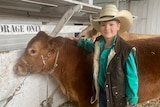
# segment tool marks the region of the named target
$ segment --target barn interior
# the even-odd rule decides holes
[[[91,20],[98,17],[99,12],[104,4],[115,4],[120,10],[125,9],[131,11],[134,17],[134,22],[129,32],[133,33],[144,34],[160,34],[160,19],[159,21],[160,14],[158,14],[160,10],[160,0],[0,0],[0,107],[39,107],[41,102],[45,99],[48,93],[51,93],[51,90],[56,90],[57,86],[57,82],[54,80],[47,80],[45,76],[35,74],[31,76],[28,76],[26,80],[25,77],[20,77],[16,76],[13,72],[13,67],[19,57],[23,52],[26,47],[28,42],[40,31],[42,30],[54,37],[55,36],[74,36],[80,32],[89,25]],[[68,99],[61,93],[60,88],[55,94],[52,107],[58,107]],[[11,100],[7,101],[13,94],[18,86],[21,86],[21,88],[14,96]],[[158,105],[154,106],[160,105],[157,100],[152,102]],[[47,84],[51,85],[47,89]],[[143,107],[141,104],[137,107]],[[144,107],[153,107],[147,105]]]

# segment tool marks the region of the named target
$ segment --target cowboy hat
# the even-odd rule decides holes
[[[120,34],[121,34],[126,31],[129,30],[129,29],[131,26],[133,22],[133,17],[131,13],[129,11],[125,10],[118,11],[117,7],[115,5],[111,4],[103,6],[102,10],[100,11],[100,15],[98,19],[93,19],[92,22],[92,26],[98,31],[100,31],[100,26],[99,22],[104,21],[109,21],[114,19],[118,19],[119,20],[121,24],[120,29],[118,32]]]

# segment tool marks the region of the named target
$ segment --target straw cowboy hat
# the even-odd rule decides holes
[[[98,31],[100,31],[100,26],[99,22],[104,21],[108,21],[110,20],[117,19],[119,20],[121,24],[120,29],[118,32],[120,34],[128,30],[129,30],[129,29],[131,26],[133,22],[133,17],[131,13],[129,11],[125,10],[118,11],[117,7],[115,5],[111,4],[107,5],[105,5],[100,12],[100,15],[98,19],[93,19],[92,22],[92,26]]]

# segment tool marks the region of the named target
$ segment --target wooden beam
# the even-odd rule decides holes
[[[66,11],[62,18],[60,20],[55,28],[51,33],[50,35],[53,36],[55,36],[59,33],[62,28],[69,20],[71,18],[75,12],[80,12],[83,7],[82,5],[76,5],[70,8],[70,9]]]

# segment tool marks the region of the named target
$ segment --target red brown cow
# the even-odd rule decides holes
[[[51,37],[47,35],[47,34],[43,32],[39,32],[29,43],[24,53],[20,58],[15,67],[16,73],[25,75],[28,71],[35,72],[42,72],[48,74],[50,74],[56,79],[60,86],[63,93],[67,96],[69,100],[77,102],[79,107],[96,107],[96,103],[90,105],[90,99],[93,95],[92,90],[92,82],[93,54],[89,53],[82,48],[77,46],[77,42],[76,41],[61,37]],[[139,104],[148,100],[160,97],[160,70],[159,72],[160,66],[160,37],[155,38],[128,41],[137,48],[138,75],[139,77],[139,94],[138,92],[139,100]],[[54,66],[58,63],[58,67]]]
[[[57,81],[58,82],[63,93],[67,96],[69,100],[73,101],[78,102],[79,107],[96,107],[96,104],[90,104],[90,99],[93,95],[92,90],[92,68],[92,54],[87,52],[83,48],[79,47],[77,47],[76,42],[66,38],[58,37],[53,38],[49,36],[45,33],[43,32],[39,32],[29,43],[24,53],[16,65],[15,68],[18,74],[25,75],[29,72],[29,70],[32,72],[41,72],[49,74],[53,76]],[[59,66],[55,67],[54,67],[57,63],[58,65]],[[57,62],[56,60],[57,57]]]

